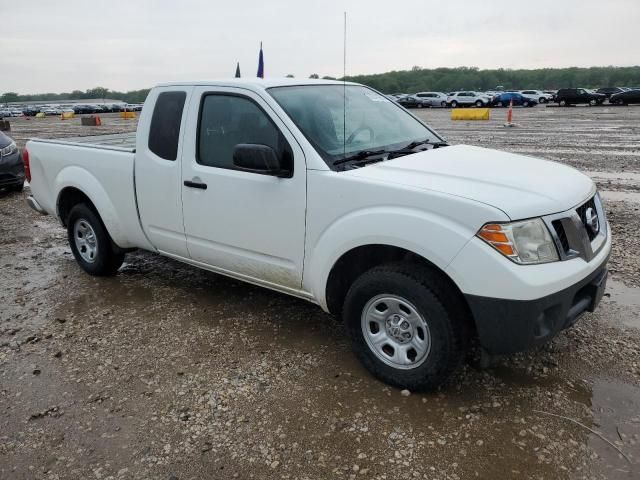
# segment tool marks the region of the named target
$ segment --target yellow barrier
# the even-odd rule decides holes
[[[38,112],[35,116],[35,118],[44,118],[47,116],[42,112]]]
[[[75,117],[75,113],[73,112],[62,112],[61,115],[61,120],[72,119]]]
[[[135,119],[136,117],[136,113],[134,112],[125,111],[119,113],[120,118],[127,119]]]
[[[451,120],[489,120],[490,116],[490,110],[487,108],[469,108],[465,109],[452,109],[451,114]]]

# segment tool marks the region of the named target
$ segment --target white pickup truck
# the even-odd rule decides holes
[[[575,322],[586,311],[593,311],[604,293],[611,242],[610,230],[595,185],[589,177],[558,163],[471,146],[451,146],[417,117],[372,89],[357,84],[326,81],[241,79],[160,85],[151,90],[140,116],[137,133],[62,141],[31,139],[23,154],[32,194],[27,201],[38,212],[56,215],[66,229],[73,255],[89,275],[115,275],[127,251],[138,248],[156,252],[192,265],[314,302],[327,312],[343,316],[355,353],[369,371],[387,383],[414,390],[435,389],[450,376],[473,341],[490,354],[517,352],[542,344]]]

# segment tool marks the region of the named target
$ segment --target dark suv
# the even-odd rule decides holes
[[[555,102],[562,106],[567,106],[579,104],[600,105],[605,101],[606,96],[584,88],[568,88],[566,89],[560,89],[555,96]]]
[[[24,168],[20,152],[15,143],[11,138],[0,132],[0,188],[7,188],[16,191],[22,191],[25,177]]]

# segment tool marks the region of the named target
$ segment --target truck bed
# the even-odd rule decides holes
[[[100,135],[90,136],[73,137],[62,139],[43,139],[35,138],[33,141],[44,143],[63,145],[82,146],[80,147],[122,151],[135,153],[136,141],[136,132],[128,132],[130,133]]]

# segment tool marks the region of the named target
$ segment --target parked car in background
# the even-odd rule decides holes
[[[34,116],[41,111],[40,110],[40,109],[36,107],[27,107],[22,110],[22,111],[25,116],[30,116],[28,117]]]
[[[517,92],[504,92],[504,93],[497,95],[491,100],[491,106],[508,107],[512,101],[514,107],[515,106],[531,107],[536,106],[538,102],[534,99],[529,98]]]
[[[447,94],[440,92],[419,92],[413,95],[423,102],[423,106],[430,107],[447,107]]]
[[[16,191],[22,191],[25,177],[25,172],[20,152],[12,138],[0,131],[0,188],[7,188]]]
[[[640,88],[635,90],[629,90],[611,95],[610,100],[609,98],[610,103],[618,105],[640,104]]]
[[[605,88],[600,88],[596,90],[596,93],[603,94],[608,99],[614,94],[621,93],[625,91],[625,89],[624,88],[616,87],[603,87]]]
[[[406,108],[420,108],[424,105],[423,104],[422,100],[417,98],[417,97],[410,95],[406,95],[408,96],[401,97],[397,99],[397,103],[401,105]]]
[[[604,94],[596,93],[584,88],[569,88],[565,89],[561,89],[556,93],[555,102],[562,106],[567,106],[581,104],[598,105],[603,103],[606,98]]]
[[[56,115],[60,115],[61,114],[61,110],[59,108],[51,106],[50,106],[43,108],[42,113],[43,113],[48,116]]]
[[[6,108],[2,109],[0,109],[0,118],[11,117],[11,113],[10,109]]]
[[[486,106],[490,103],[491,99],[487,96],[481,93],[473,91],[461,91],[459,92],[454,92],[450,93],[446,100],[447,106],[454,108],[461,106],[471,106],[482,107]]]
[[[544,92],[539,90],[521,90],[519,93],[523,96],[531,100],[535,100],[537,104],[538,103],[543,104],[553,101],[553,95]]]
[[[78,104],[73,107],[74,112],[77,114],[90,114],[95,113],[95,111],[93,107],[89,105],[79,104]]]

